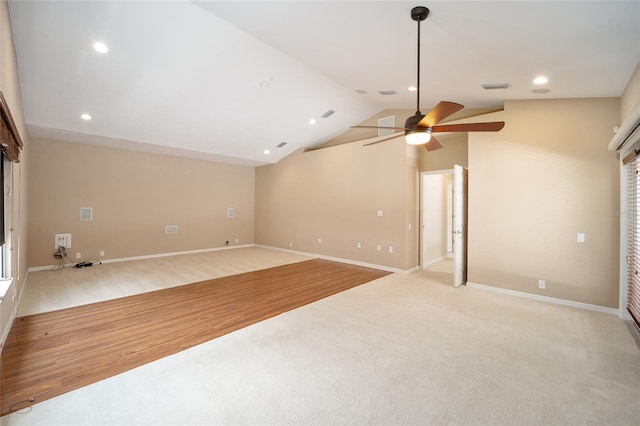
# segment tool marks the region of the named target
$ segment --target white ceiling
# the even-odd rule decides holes
[[[416,96],[406,88],[416,83],[416,23],[410,19],[410,9],[418,4],[429,7],[432,13],[422,25],[421,109],[424,113],[441,100],[459,102],[470,108],[501,107],[505,99],[593,97],[619,97],[640,59],[640,1],[549,2],[457,1],[289,1],[285,2],[207,1],[19,1],[8,1],[17,54],[26,122],[30,135],[253,165],[274,163],[299,148],[319,145],[385,108],[416,108]],[[534,94],[532,79],[540,73],[549,76],[548,94]],[[486,83],[510,83],[510,89],[487,91],[480,86]],[[97,54],[91,46],[99,39],[111,48],[108,54]],[[384,96],[376,93],[381,90],[396,90],[398,95]],[[90,122],[79,118],[84,111],[94,116]],[[325,119],[320,116],[331,108],[336,113]]]

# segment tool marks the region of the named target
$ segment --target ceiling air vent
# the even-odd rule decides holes
[[[489,90],[506,89],[510,87],[510,83],[491,83],[487,84],[482,84],[482,86],[485,90]]]
[[[333,114],[335,113],[335,111],[330,109],[323,113],[321,117],[326,119],[327,118]]]
[[[394,90],[383,90],[378,92],[379,94],[387,96],[388,95],[395,95],[398,93]]]
[[[277,148],[281,148],[285,146],[288,143],[284,142],[282,142],[278,144],[277,147]]]

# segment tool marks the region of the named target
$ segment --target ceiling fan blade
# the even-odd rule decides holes
[[[325,149],[339,146],[351,143],[358,142],[369,139],[374,139],[370,137],[369,138],[361,139],[350,140],[345,142],[338,143],[331,145],[322,145],[317,147],[309,148],[304,148],[303,153],[316,151]],[[383,139],[379,140],[363,145],[363,146],[375,144],[383,142],[403,135],[403,133],[395,133]]]
[[[424,145],[427,151],[434,151],[443,147],[443,145],[432,135],[430,140]]]
[[[399,137],[403,135],[402,133],[396,133],[392,135],[388,135],[390,136],[380,140],[379,140],[365,144],[362,146],[367,146],[374,145],[380,143]]]
[[[358,125],[360,126],[351,126],[351,128],[362,128],[381,129],[401,130],[406,130],[406,128],[404,127],[396,127],[376,126],[364,126]]]
[[[478,123],[456,124],[445,124],[432,127],[432,132],[470,132],[493,131],[500,131],[504,127],[505,123],[503,122],[487,122],[483,123]]]
[[[457,103],[446,101],[441,101],[438,105],[429,112],[416,126],[421,127],[427,128],[432,127],[436,124],[442,120],[458,111],[462,110],[465,107],[462,105]]]

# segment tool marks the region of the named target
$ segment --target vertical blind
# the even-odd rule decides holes
[[[640,327],[640,218],[639,214],[640,192],[640,158],[635,151],[632,156],[628,156],[624,161],[627,175],[627,207],[625,212],[627,220],[627,254],[626,258],[627,268],[627,309],[637,326]]]

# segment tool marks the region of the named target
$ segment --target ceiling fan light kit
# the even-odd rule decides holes
[[[431,131],[428,129],[415,128],[417,129],[409,130],[405,131],[405,139],[408,144],[413,145],[422,145],[430,141],[431,137]]]
[[[420,22],[424,21],[429,15],[430,11],[426,6],[416,6],[411,11],[411,18],[418,23],[417,34],[417,61],[416,114],[406,119],[404,128],[396,127],[364,126],[352,126],[352,128],[370,128],[400,130],[404,130],[406,143],[413,145],[424,145],[427,150],[431,151],[442,148],[442,144],[433,136],[431,132],[459,132],[482,131],[500,131],[504,126],[504,122],[480,123],[474,123],[454,125],[446,125],[436,126],[437,123],[465,107],[454,102],[442,101],[425,116],[420,112]],[[398,136],[394,135],[365,145],[371,145],[383,142]]]

